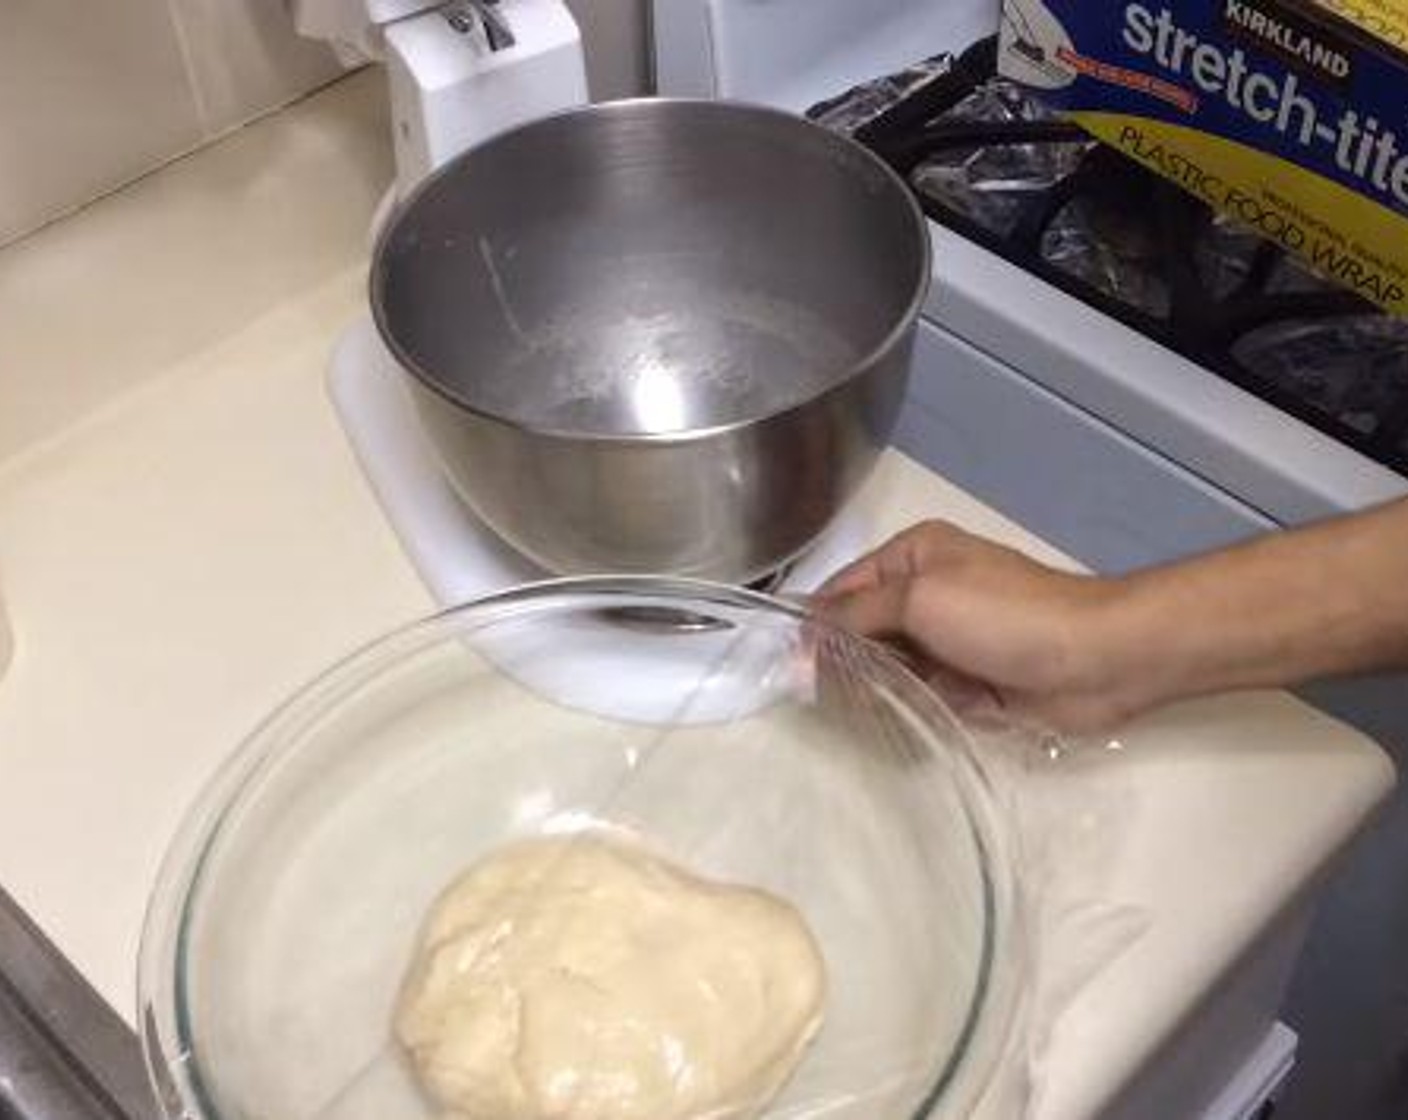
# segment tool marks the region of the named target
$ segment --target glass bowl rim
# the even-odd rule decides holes
[[[881,644],[839,628],[810,611],[803,597],[786,597],[713,581],[682,577],[632,574],[560,577],[529,582],[427,614],[370,638],[295,688],[239,741],[202,783],[167,844],[145,912],[137,962],[138,1031],[150,1086],[168,1120],[220,1120],[221,1112],[205,1088],[198,1063],[185,990],[185,937],[205,863],[230,814],[258,792],[258,778],[267,762],[298,745],[300,732],[389,669],[443,642],[517,616],[608,605],[617,600],[649,599],[697,615],[712,605],[784,616],[831,640],[858,645],[904,687],[904,705],[954,732],[962,804],[977,849],[984,893],[983,950],[966,1019],[950,1055],[911,1120],[927,1118],[961,1074],[972,1079],[980,1094],[1005,1051],[1019,1003],[1021,962],[1007,948],[1018,939],[1020,908],[1008,822],[967,727],[903,660]],[[998,1040],[979,1067],[970,1043],[984,1025]]]

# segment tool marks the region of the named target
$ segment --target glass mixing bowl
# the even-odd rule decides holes
[[[190,813],[167,857],[144,929],[139,984],[146,1061],[167,1115],[215,1120],[417,1120],[431,1115],[389,1033],[392,1010],[424,915],[443,887],[478,858],[512,839],[611,825],[638,834],[650,847],[704,875],[764,888],[792,902],[803,913],[827,960],[828,994],[824,1027],[767,1117],[965,1117],[991,1077],[1008,1035],[1014,996],[1021,983],[1008,833],[962,727],[932,694],[881,648],[824,626],[791,604],[737,589],[686,581],[634,578],[565,580],[518,589],[410,625],[364,648],[306,687],[259,728],[225,765]]]

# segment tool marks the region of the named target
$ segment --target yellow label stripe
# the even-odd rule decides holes
[[[1320,273],[1389,310],[1408,315],[1408,218],[1335,182],[1281,158],[1196,129],[1130,115],[1099,112],[1075,112],[1070,116],[1090,133],[1300,257]]]

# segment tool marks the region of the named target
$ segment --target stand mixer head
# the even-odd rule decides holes
[[[532,119],[585,103],[588,96],[581,36],[573,16],[560,0],[291,0],[295,22],[303,35],[330,41],[346,60],[382,60],[388,73],[397,178],[395,196],[403,197],[430,172],[461,152],[502,131]]]

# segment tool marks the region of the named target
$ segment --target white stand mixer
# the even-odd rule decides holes
[[[425,175],[464,150],[507,128],[588,101],[582,41],[576,21],[560,0],[295,0],[292,11],[301,34],[330,41],[347,60],[370,59],[383,61],[388,72],[397,176],[396,193],[403,198]]]
[[[429,5],[423,0],[299,0],[295,10],[303,33],[330,40],[352,58],[384,58],[390,77],[398,181],[382,206],[382,214],[436,166],[501,130],[587,100],[583,51],[575,22],[561,0],[507,0]],[[329,394],[359,461],[405,551],[436,599],[447,606],[546,575],[479,522],[447,484],[417,421],[397,370],[367,315],[352,323],[335,343],[328,378]],[[781,589],[799,592],[814,587],[830,572],[859,553],[871,535],[868,514],[853,502],[789,573]]]

